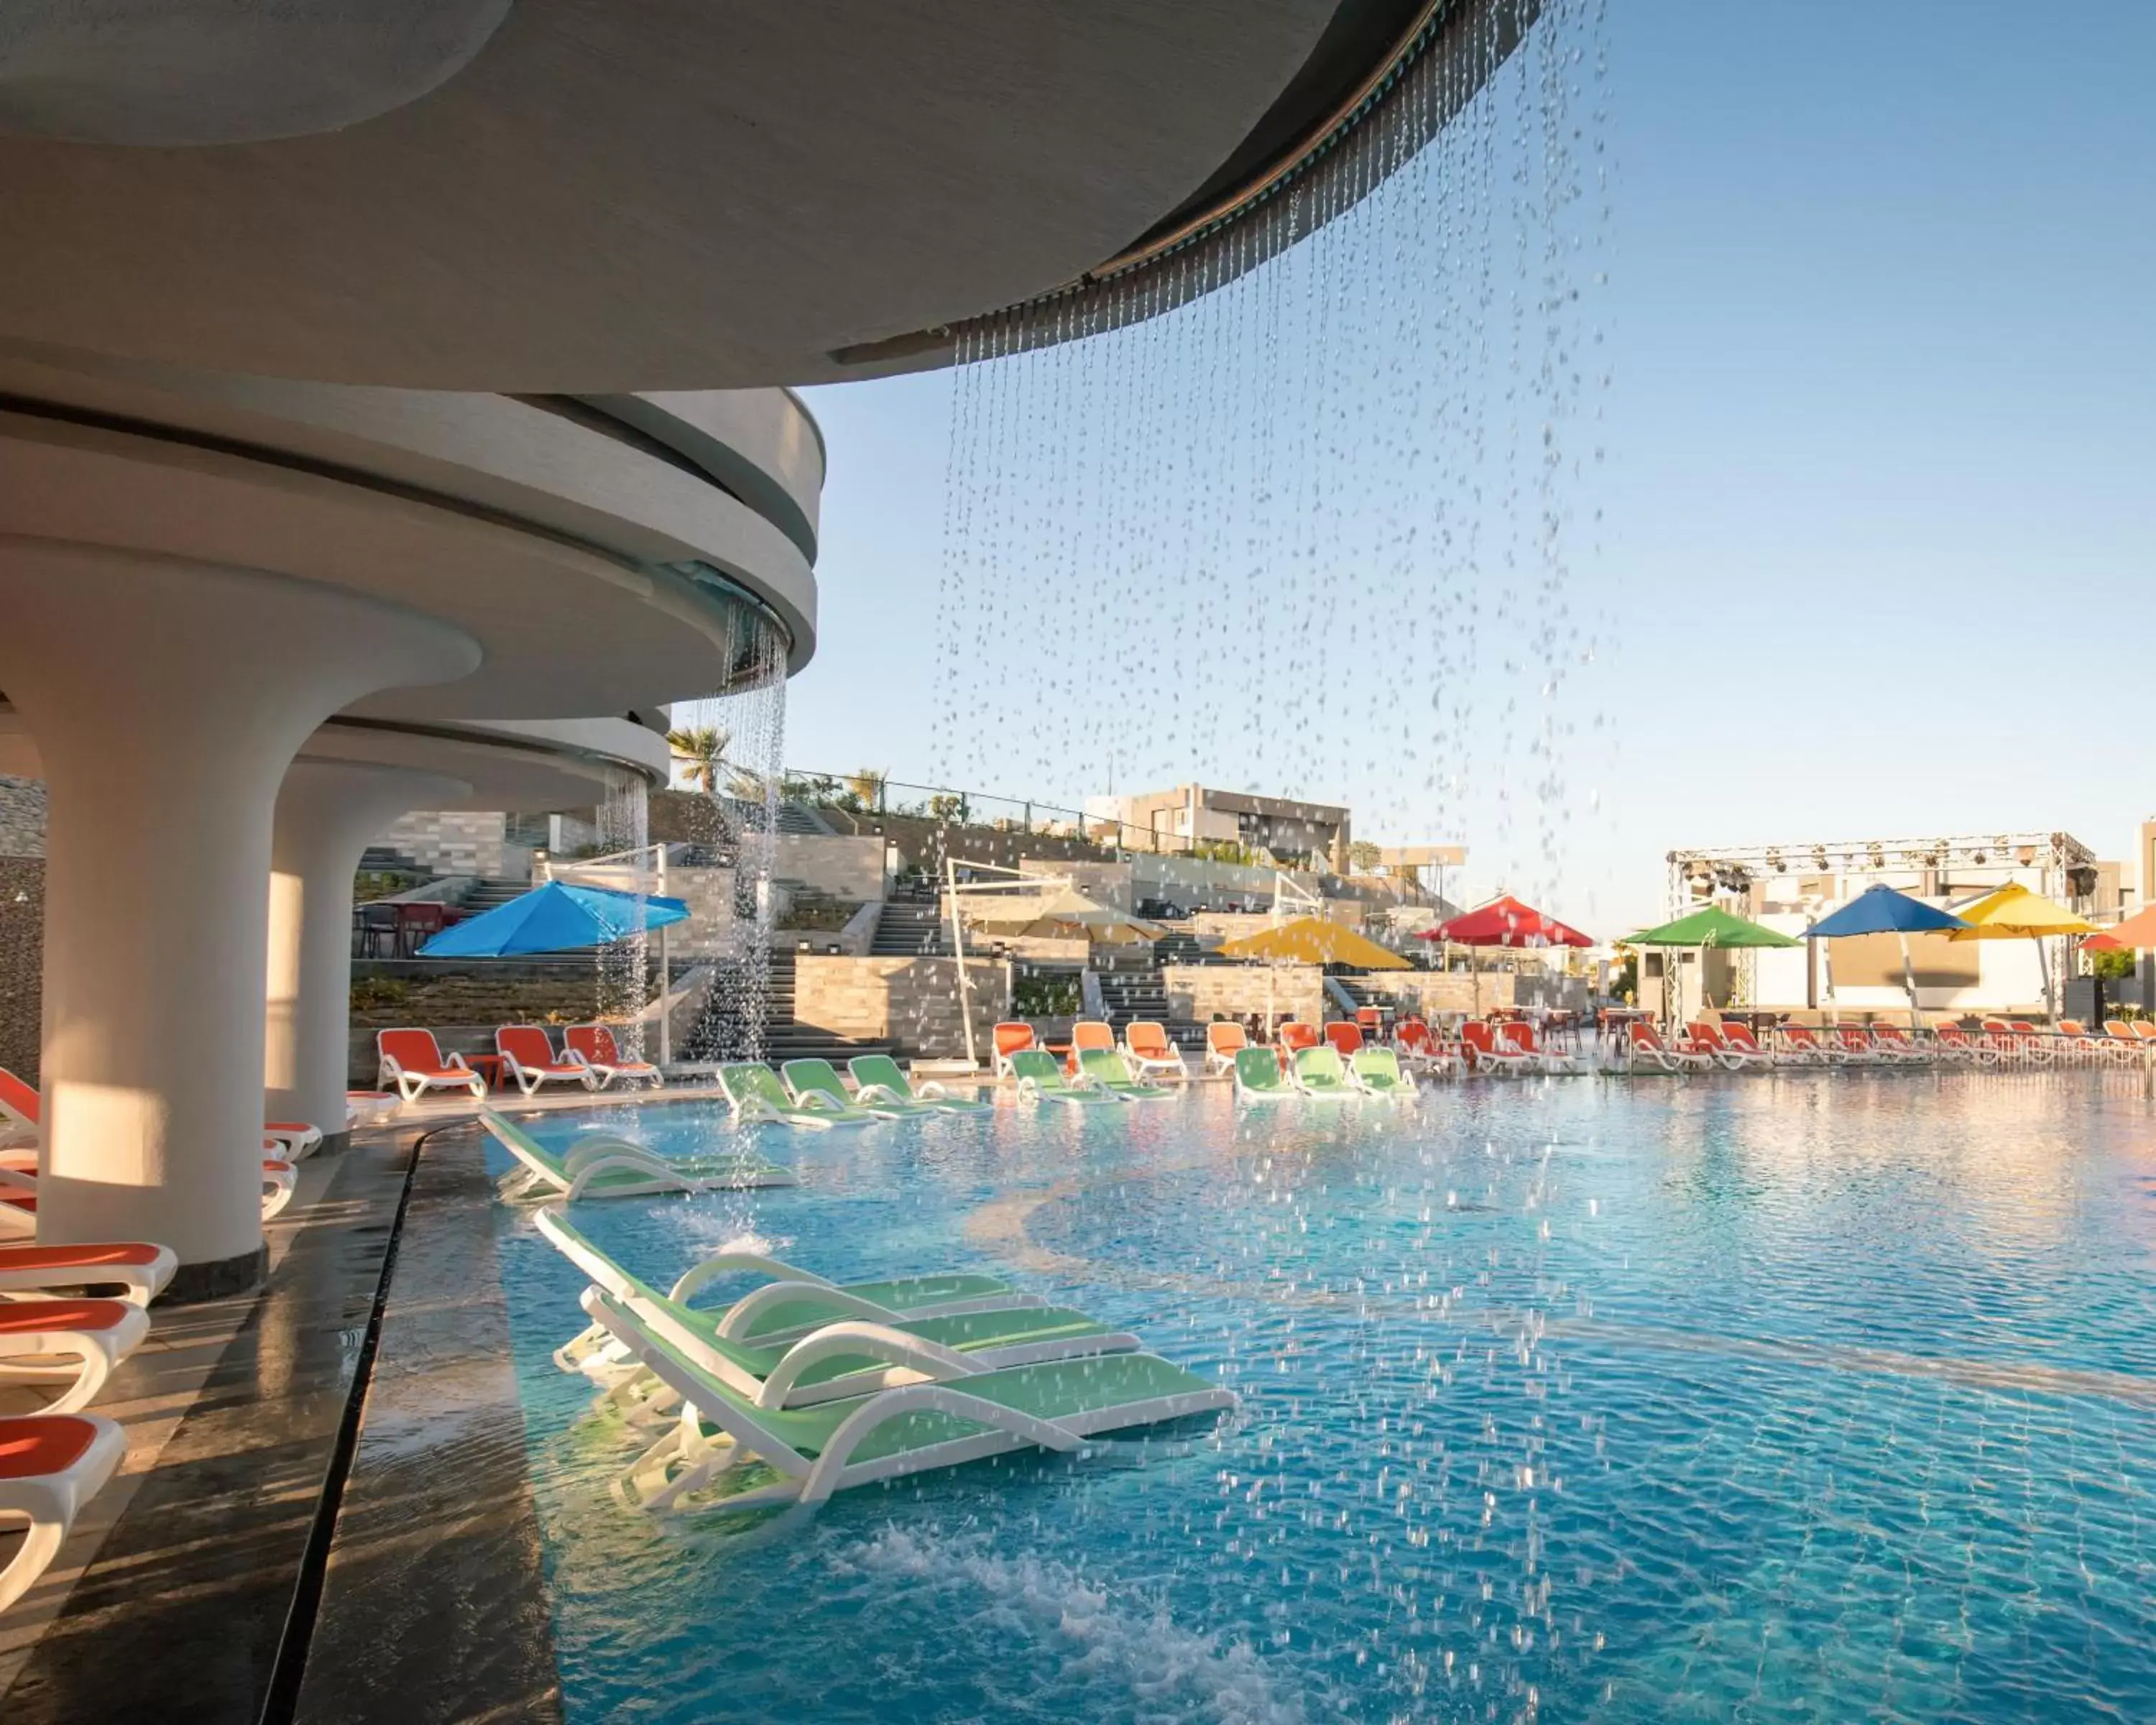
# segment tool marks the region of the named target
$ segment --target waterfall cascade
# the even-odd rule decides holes
[[[1106,284],[984,320],[962,331],[952,413],[937,691],[943,782],[1077,803],[1086,794],[1204,782],[1351,805],[1359,834],[1402,842],[1468,839],[1481,865],[1525,895],[1548,891],[1568,847],[1584,682],[1603,624],[1578,599],[1573,568],[1594,548],[1607,369],[1599,298],[1610,250],[1603,0],[1550,0],[1515,51],[1522,8],[1465,9],[1456,32],[1412,64],[1370,117],[1234,228]]]

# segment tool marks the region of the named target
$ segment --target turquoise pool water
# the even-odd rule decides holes
[[[1111,1321],[1243,1395],[1239,1416],[1165,1449],[1002,1461],[866,1488],[757,1524],[654,1525],[613,1503],[604,1486],[634,1449],[547,1357],[580,1323],[580,1278],[512,1211],[498,1225],[570,1718],[676,1722],[2151,1721],[2156,1706],[2156,1114],[2131,1090],[2092,1080],[1801,1075],[1671,1084],[1576,1081],[1445,1088],[1404,1117],[1370,1105],[1238,1112],[1218,1088],[1106,1118],[1025,1109],[762,1142],[801,1173],[799,1189],[731,1197],[579,1204],[578,1224],[654,1281],[745,1237],[840,1280],[978,1265]],[[722,1112],[677,1103],[538,1119],[534,1131],[558,1144],[599,1123],[682,1151],[727,1133]]]

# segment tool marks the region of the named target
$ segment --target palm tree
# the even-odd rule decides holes
[[[722,727],[706,726],[669,732],[667,741],[689,783],[699,786],[706,795],[716,794],[721,774],[730,768],[725,756],[731,742],[731,733]]]
[[[880,805],[886,781],[886,773],[883,771],[862,768],[845,780],[846,788],[863,812],[875,812]]]

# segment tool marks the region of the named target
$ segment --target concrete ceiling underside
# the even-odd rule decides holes
[[[257,374],[435,388],[588,393],[725,388],[848,376],[829,356],[1023,301],[1071,280],[1157,228],[1271,133],[1289,134],[1283,93],[1319,103],[1361,49],[1342,42],[1341,14],[1380,56],[1412,6],[1309,0],[1049,0],[1033,5],[856,0],[831,7],[776,7],[737,0],[518,0],[483,51],[430,95],[345,130],[274,141],[167,149],[0,137],[0,334],[110,353]]]

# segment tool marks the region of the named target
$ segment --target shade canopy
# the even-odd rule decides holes
[[[688,919],[688,906],[677,899],[552,881],[486,912],[442,932],[420,949],[419,956],[428,957],[481,957],[574,950],[601,946]]]
[[[1340,964],[1374,970],[1410,968],[1404,958],[1342,925],[1307,915],[1255,934],[1225,942],[1219,950],[1223,956],[1260,959],[1277,963]]]
[[[2018,883],[2010,883],[1961,910],[1958,915],[1966,926],[1948,934],[1952,941],[2012,938],[2035,938],[2096,933],[2096,925]]]
[[[1797,940],[1716,906],[1708,906],[1670,922],[1625,937],[1620,945],[1678,947],[1788,948],[1801,943]]]
[[[1007,937],[1084,939],[1093,944],[1145,944],[1163,939],[1168,932],[1159,925],[1103,905],[1077,891],[1066,890],[1043,898],[1016,899],[986,910],[970,920],[981,932]]]
[[[1962,917],[1928,905],[1882,884],[1870,886],[1855,899],[1806,929],[1804,937],[1830,939],[1887,932],[1907,933],[1959,929],[1969,926]]]
[[[1590,937],[1511,896],[1504,896],[1419,933],[1417,938],[1472,947],[1545,947],[1553,946],[1586,947],[1594,945]]]
[[[2152,904],[2131,917],[2082,942],[2083,950],[2097,951],[2144,950],[2156,947],[2156,904]]]

